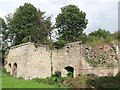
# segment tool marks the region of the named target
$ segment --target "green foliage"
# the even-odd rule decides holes
[[[0,68],[2,69],[1,72],[2,70],[2,75],[5,75],[10,76],[10,73],[8,72],[7,71],[5,68]]]
[[[99,77],[97,75],[93,74],[87,74],[88,77],[96,77],[94,78]]]
[[[107,36],[104,40],[105,43],[107,44],[112,43],[110,42],[114,40],[112,36]]]
[[[118,31],[112,34],[113,38],[118,40],[119,42],[120,40],[120,31]]]
[[[67,74],[68,77],[73,77],[73,72],[69,71]]]
[[[100,56],[99,59],[100,61],[100,59],[105,60],[107,60],[109,58],[105,56]]]
[[[59,49],[66,45],[67,44],[66,41],[62,40],[59,40],[55,42],[54,45],[55,47]]]
[[[44,14],[46,14],[38,9],[37,11],[36,6],[35,8],[32,4],[28,3],[23,4],[25,5],[18,7],[20,8],[17,8],[13,15],[11,17],[7,17],[8,27],[9,31],[10,30],[12,31],[10,32],[16,36],[14,40],[14,44],[16,45],[22,43],[22,42],[26,42],[30,41],[36,43],[44,43],[51,34],[51,30],[54,29],[50,26],[52,25],[51,22],[51,18],[49,17],[45,17]]]
[[[98,37],[92,36],[88,36],[86,44],[93,45],[95,45],[96,41],[100,40],[99,39]]]
[[[118,77],[120,82],[120,70],[116,75],[117,79]]]
[[[102,29],[98,29],[98,30],[90,33],[89,36],[93,36],[101,38],[105,38],[104,39],[109,36],[111,35],[110,32],[103,29],[102,31]]]
[[[34,82],[30,80],[26,80],[15,78],[8,76],[2,75],[4,76],[0,77],[1,79],[2,77],[2,88],[29,88],[27,89],[32,88],[55,88],[55,87],[48,85],[40,83]]]
[[[95,46],[99,45],[108,44],[113,43],[111,42],[115,39],[114,38],[110,32],[103,29],[97,29],[99,30],[89,33],[89,34],[86,38],[86,39],[85,43],[89,45]],[[97,43],[96,44],[96,42],[97,42]]]
[[[112,63],[108,63],[107,67],[112,68],[117,67]]]
[[[69,78],[64,81],[64,83],[65,87],[70,88],[90,88],[90,85],[87,84],[87,82],[90,78],[91,80],[91,77],[85,76],[78,76],[80,77],[73,78]]]
[[[32,81],[45,84],[52,85],[58,87],[64,87],[62,84],[65,78],[61,77],[61,72],[57,71],[58,72],[54,72],[56,73],[50,77],[48,77],[44,79],[40,78],[36,78],[32,79]]]
[[[94,60],[87,57],[85,57],[85,59],[91,66],[96,67],[98,67],[96,66],[100,63],[98,61],[94,61]]]
[[[68,42],[71,42],[80,40],[82,38],[81,36],[83,32],[84,28],[85,29],[88,22],[87,18],[86,20],[86,16],[85,12],[81,11],[80,11],[78,7],[74,5],[68,5],[66,6],[62,8],[61,7],[61,12],[63,13],[58,14],[56,20],[56,25],[55,23],[57,30],[58,28],[58,33],[60,36],[59,38]]]
[[[41,83],[55,86],[59,87],[59,85],[62,86],[60,84],[62,83],[64,79],[61,77],[49,77],[44,79],[40,78],[35,78],[31,80],[38,83]]]
[[[4,61],[5,51],[9,46],[8,47],[8,42],[10,42],[11,36],[9,34],[9,30],[7,30],[7,26],[4,20],[5,19],[0,18],[0,61],[1,59],[3,63]],[[9,39],[9,40],[8,41],[8,39]]]
[[[117,89],[120,88],[119,83],[119,79],[115,77],[111,76],[104,76],[102,77],[98,77],[88,81],[88,83],[98,89],[103,88],[113,88]]]
[[[54,72],[56,73],[51,76],[53,77],[61,77],[61,72],[57,71],[58,72]]]

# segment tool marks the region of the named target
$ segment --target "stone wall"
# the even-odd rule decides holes
[[[61,71],[63,78],[65,75],[66,77],[69,70],[72,70],[74,74],[74,77],[78,76],[79,74],[83,75],[84,74],[95,74],[99,76],[116,75],[116,74],[118,71],[118,67],[113,68],[103,67],[99,66],[95,68],[90,65],[85,59],[85,55],[86,56],[90,57],[92,55],[95,59],[95,54],[92,53],[98,53],[92,50],[94,49],[89,50],[91,47],[84,45],[83,46],[80,42],[76,42],[74,43],[70,43],[60,49],[56,49],[50,50],[50,48],[48,46],[44,45],[40,45],[36,47],[33,43],[25,43],[11,48],[6,56],[5,63],[5,67],[9,73],[10,72],[14,77],[22,77],[26,79],[31,79],[36,77],[43,78],[49,77],[57,71]],[[110,62],[117,62],[116,56],[113,57]],[[109,58],[111,54],[107,54],[108,56]],[[104,47],[103,48],[104,50]]]
[[[79,73],[79,68],[82,68],[81,61],[83,59],[81,55],[80,48],[81,50],[80,43],[78,42],[76,43],[70,43],[68,44],[64,47],[58,50],[53,50],[52,53],[52,57],[53,61],[52,59],[53,63],[53,72],[60,71],[62,72],[62,76],[67,76],[67,72],[65,68],[67,67],[71,67],[74,68],[74,76],[77,76]]]
[[[15,77],[22,77],[26,79],[30,79],[36,77],[43,78],[50,77],[51,75],[51,67],[50,54],[50,50],[46,47],[48,46],[43,46],[43,45],[38,48],[35,47],[34,44],[30,43],[25,43],[27,44],[18,45],[20,46],[13,47],[10,49],[5,61],[6,61],[7,65],[6,63],[5,67],[7,70],[7,71],[11,73],[12,76],[13,72],[12,73],[14,63],[17,63],[17,76]],[[11,65],[11,66],[9,65],[10,63]]]
[[[117,51],[119,62],[119,73],[120,71],[120,41],[117,46]]]

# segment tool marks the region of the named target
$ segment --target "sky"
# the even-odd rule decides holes
[[[35,7],[41,9],[39,10],[47,12],[44,14],[47,16],[52,16],[52,21],[53,25],[55,23],[55,19],[60,12],[61,14],[61,8],[67,5],[72,4],[73,4],[79,7],[81,11],[83,11],[87,14],[86,17],[88,19],[88,23],[87,27],[84,31],[87,33],[89,33],[93,31],[98,30],[99,28],[107,30],[111,32],[112,33],[118,30],[118,1],[120,0],[0,0],[0,17],[5,18],[6,15],[10,13],[14,13],[16,9],[17,8],[21,5],[23,5],[26,1],[26,3],[30,3],[34,5]]]

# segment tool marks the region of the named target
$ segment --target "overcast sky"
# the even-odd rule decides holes
[[[105,29],[108,30],[113,33],[114,32],[118,30],[118,1],[120,0],[0,0],[0,17],[4,18],[8,13],[14,13],[15,9],[19,7],[19,6],[24,4],[25,2],[33,4],[37,9],[38,7],[41,11],[45,11],[47,16],[52,16],[52,21],[53,25],[55,23],[55,19],[57,15],[58,14],[59,14],[61,10],[59,9],[62,7],[66,5],[72,4],[77,5],[80,9],[80,10],[85,12],[87,14],[88,24],[86,30],[85,28],[85,32],[89,33],[90,32],[98,29],[99,28]]]

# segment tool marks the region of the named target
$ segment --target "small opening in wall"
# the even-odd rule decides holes
[[[17,68],[17,64],[15,62],[13,66],[15,68]]]
[[[6,62],[5,60],[4,65],[7,65],[7,61]]]
[[[64,68],[67,72],[67,74],[66,72],[67,76],[75,77],[74,76],[74,68],[69,66],[68,66]]]
[[[9,63],[8,66],[11,67],[11,63]]]
[[[17,77],[17,63],[14,63],[13,66],[12,75],[13,77]]]

